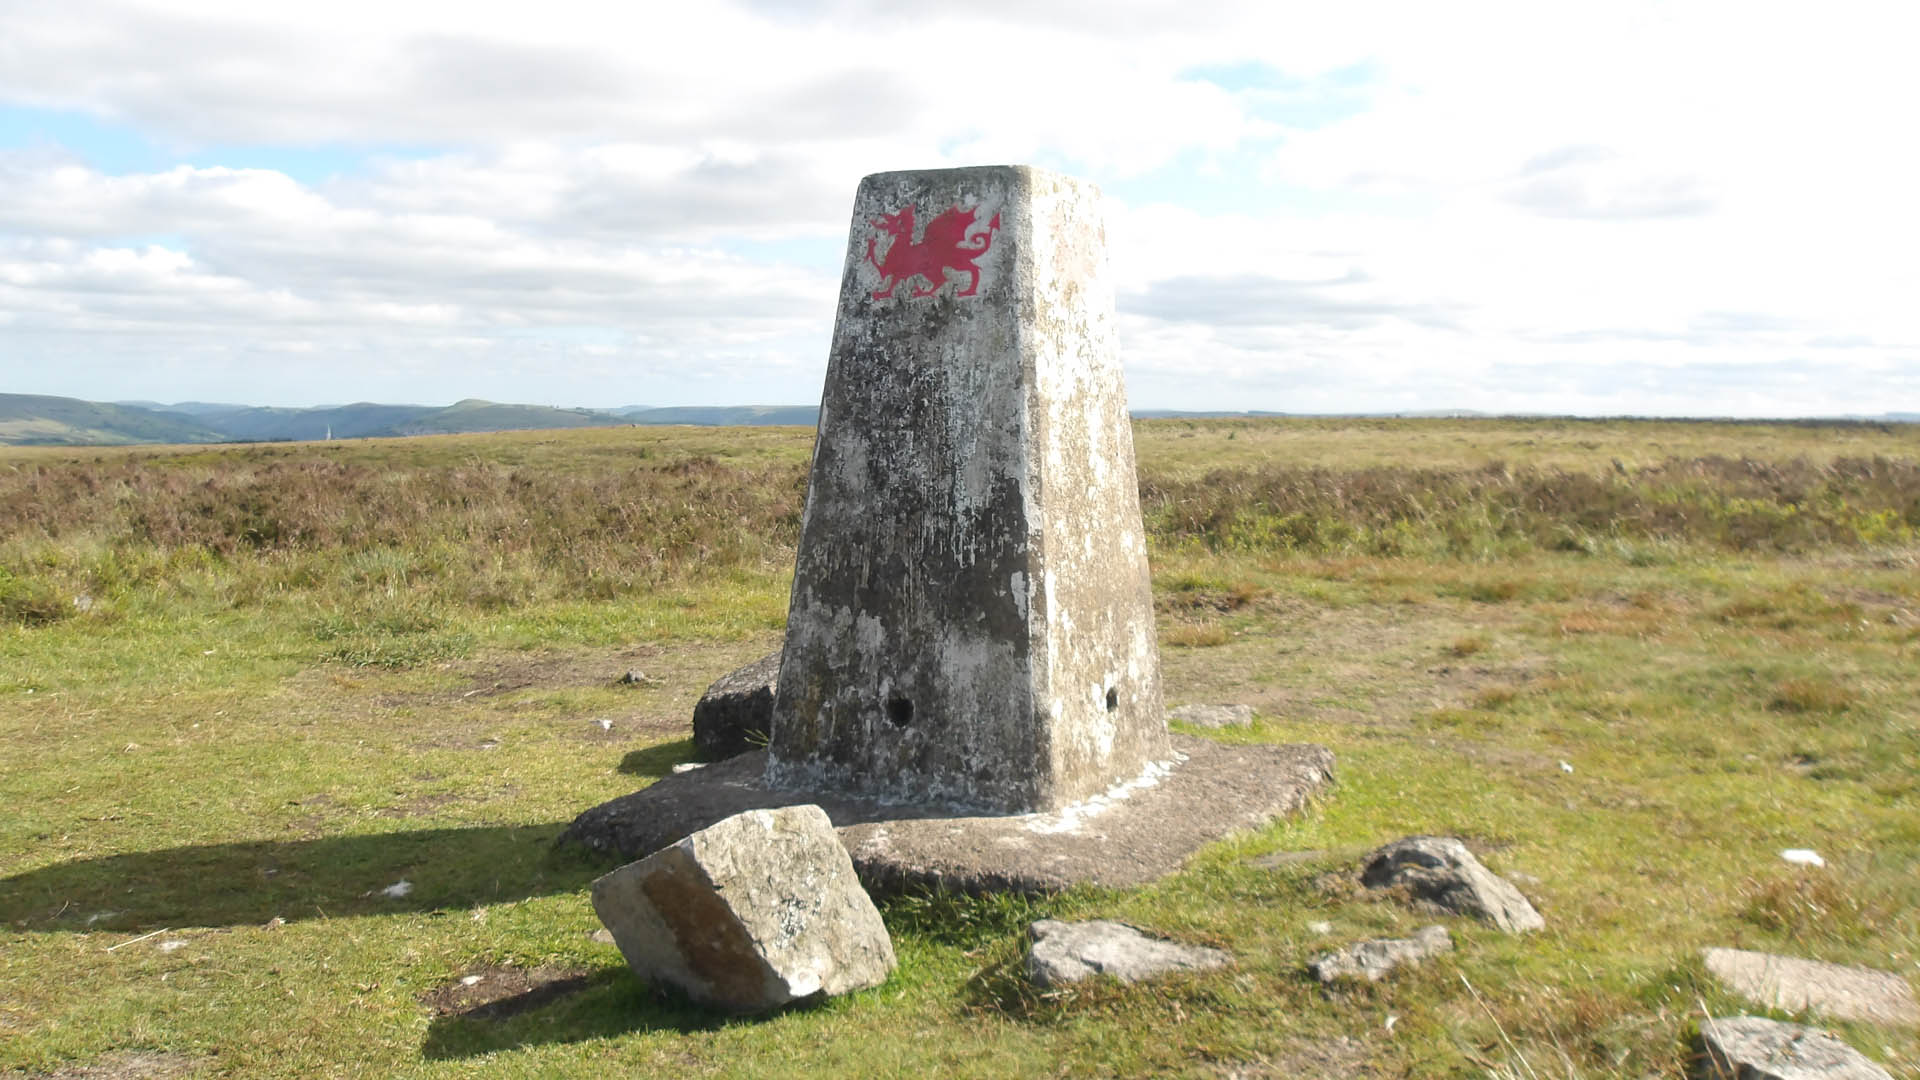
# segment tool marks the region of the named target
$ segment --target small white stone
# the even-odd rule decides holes
[[[460,982],[464,986],[472,986],[482,981],[482,976],[478,975],[469,975],[461,978]]]
[[[1785,849],[1780,852],[1780,856],[1783,860],[1793,864],[1820,867],[1825,865],[1824,859],[1815,851],[1810,849]]]

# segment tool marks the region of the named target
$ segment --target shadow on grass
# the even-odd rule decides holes
[[[682,763],[698,761],[698,752],[690,737],[630,751],[624,755],[618,767],[621,774],[657,779],[671,773],[674,766]]]
[[[196,845],[70,861],[0,879],[0,924],[18,931],[128,930],[162,927],[263,924],[272,919],[294,920],[464,909],[488,903],[578,890],[610,867],[574,851],[554,851],[553,842],[565,823],[541,825],[435,829],[314,839]]]
[[[528,1000],[506,999],[484,1007],[435,1018],[430,1024],[420,1053],[427,1060],[460,1059],[544,1044],[567,1043],[653,1031],[669,1031],[685,1034],[764,1022],[791,1012],[817,1007],[818,1002],[806,1001],[759,1015],[731,1016],[701,1007],[675,992],[648,987],[623,966],[589,973],[557,993],[543,987],[518,996]]]

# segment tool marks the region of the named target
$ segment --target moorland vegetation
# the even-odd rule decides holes
[[[1701,1016],[1751,1010],[1702,974],[1700,948],[1730,945],[1920,972],[1920,425],[1277,419],[1143,421],[1135,427],[1169,701],[1247,701],[1261,720],[1223,738],[1322,742],[1340,761],[1337,788],[1307,815],[1215,846],[1165,883],[1125,893],[1087,890],[1036,900],[896,896],[882,906],[903,962],[885,988],[756,1021],[716,1019],[639,987],[611,948],[594,942],[585,885],[603,868],[549,849],[566,820],[691,758],[686,716],[705,683],[778,644],[812,433],[797,428],[620,428],[225,447],[0,449],[0,1063],[0,1069],[53,1070],[147,1050],[234,1075],[591,1075],[613,1066],[697,1075],[1342,1075],[1677,1075]],[[1550,927],[1523,941],[1456,924],[1457,952],[1384,985],[1328,994],[1302,975],[1306,960],[1335,943],[1420,926],[1420,917],[1353,888],[1351,862],[1372,846],[1415,831],[1459,835],[1534,898]],[[1016,976],[1021,926],[1039,916],[1113,917],[1236,953],[1235,971],[1159,984],[1035,993]],[[1911,1074],[1920,1051],[1912,1031],[1841,1025],[1855,1046]],[[1785,864],[1781,848],[1820,850],[1825,867]],[[512,989],[486,1001],[460,987]]]

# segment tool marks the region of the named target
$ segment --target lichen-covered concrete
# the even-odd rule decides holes
[[[798,555],[768,759],[768,784],[1013,813],[1056,809],[1088,798],[1168,757],[1147,566],[1124,391],[1117,359],[1098,192],[1083,182],[1023,166],[870,175],[858,188]]]

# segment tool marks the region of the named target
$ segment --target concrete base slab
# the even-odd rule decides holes
[[[1174,734],[1175,759],[1092,799],[1051,813],[991,816],[944,807],[907,806],[819,791],[769,789],[764,782],[765,754],[760,751],[661,779],[650,787],[590,809],[577,818],[558,841],[626,860],[637,859],[740,811],[813,803],[828,812],[866,888],[883,894],[917,886],[965,892],[1046,893],[1085,883],[1108,887],[1139,886],[1176,870],[1196,849],[1235,830],[1259,827],[1278,816],[1296,811],[1332,780],[1333,756],[1317,745],[1230,745]]]

